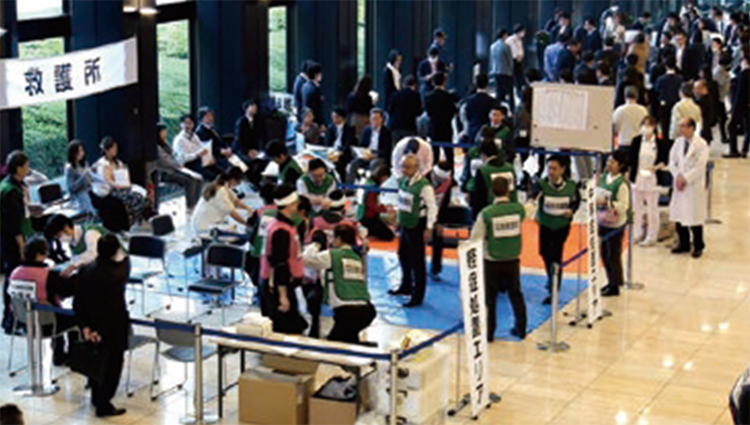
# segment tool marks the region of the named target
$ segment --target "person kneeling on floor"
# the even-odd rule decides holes
[[[488,341],[493,342],[496,328],[497,300],[498,291],[508,291],[515,318],[515,327],[510,330],[513,336],[524,339],[526,335],[527,318],[525,302],[520,283],[520,257],[522,245],[522,222],[527,215],[524,206],[515,201],[511,201],[509,195],[509,181],[502,177],[497,177],[492,180],[494,199],[493,204],[486,207],[481,211],[472,230],[471,240],[484,240],[485,251],[484,256],[485,293],[488,319]]]
[[[304,261],[306,266],[318,270],[324,270],[324,284],[323,301],[332,307],[334,315],[334,325],[328,336],[328,340],[352,343],[359,343],[359,333],[370,325],[376,316],[376,311],[371,303],[367,284],[365,263],[362,256],[355,252],[356,234],[355,229],[348,225],[342,224],[335,227],[332,249],[321,251],[325,246],[326,236],[321,232],[316,232],[311,245],[305,250]]]

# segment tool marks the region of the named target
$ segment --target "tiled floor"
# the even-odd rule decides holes
[[[626,291],[620,298],[606,300],[606,307],[614,314],[590,328],[561,326],[560,337],[571,345],[569,352],[553,354],[536,350],[536,343],[547,338],[548,326],[544,326],[522,343],[498,342],[490,347],[492,389],[503,396],[502,402],[486,412],[478,422],[484,424],[629,424],[646,425],[669,424],[730,424],[731,419],[727,409],[727,394],[736,377],[747,365],[750,358],[750,274],[746,271],[749,259],[750,161],[716,159],[713,214],[724,224],[706,226],[708,248],[702,260],[670,255],[666,247],[636,248],[634,252],[635,279],[646,284],[643,291]],[[122,386],[114,403],[128,407],[128,415],[105,421],[94,418],[81,377],[68,375],[60,379],[61,391],[48,398],[22,398],[14,395],[12,388],[26,381],[25,373],[11,379],[3,373],[0,383],[0,402],[17,402],[26,413],[29,424],[175,424],[190,408],[190,395],[182,391],[152,403],[145,388],[136,392],[134,398],[126,398]],[[133,374],[135,386],[147,383],[152,364],[152,347],[135,353]],[[387,341],[405,330],[378,323],[369,332],[369,340]],[[232,389],[225,398],[226,416],[221,423],[237,423],[237,391]],[[206,364],[206,397],[215,396],[215,359]],[[166,385],[182,379],[182,366],[164,364]],[[230,379],[236,379],[238,367],[236,356],[229,359]],[[26,354],[23,341],[16,345],[18,361]],[[475,423],[463,414],[448,423]],[[9,351],[3,348],[0,352],[0,365],[4,366]],[[215,412],[217,403],[213,399],[206,408]],[[243,312],[235,307],[229,317],[236,317]],[[8,338],[0,335],[0,345],[7,347]],[[452,348],[456,340],[447,340]]]

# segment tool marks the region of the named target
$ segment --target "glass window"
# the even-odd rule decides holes
[[[358,0],[357,17],[357,71],[359,76],[362,76],[365,72],[366,62],[365,58],[366,48],[366,0]]]
[[[16,0],[17,16],[20,21],[21,20],[50,17],[64,14],[63,13],[63,0]]]
[[[29,155],[32,168],[52,178],[62,175],[66,159],[67,137],[67,101],[56,101],[21,108],[22,114],[23,138],[24,151]],[[48,39],[19,43],[19,58],[24,59],[58,56],[64,54],[64,38],[50,38]]]
[[[287,93],[287,88],[287,8],[286,6],[269,7],[269,88],[271,92],[278,92]]]
[[[179,132],[179,116],[184,113],[190,112],[191,102],[190,92],[189,29],[189,24],[187,20],[157,24],[158,64],[159,108],[161,120],[167,125],[168,135],[170,139]]]

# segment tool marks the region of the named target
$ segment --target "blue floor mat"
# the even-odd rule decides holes
[[[437,282],[428,278],[426,296],[422,306],[408,309],[401,306],[408,298],[388,295],[387,290],[398,286],[401,274],[397,261],[372,254],[368,260],[368,284],[372,300],[377,310],[379,319],[391,324],[417,328],[441,330],[447,329],[462,320],[459,283],[459,270],[456,264],[445,264],[441,276],[441,281]],[[528,332],[533,331],[551,318],[551,306],[541,304],[547,295],[546,284],[546,277],[534,275],[523,275],[521,279],[527,310]],[[516,340],[509,332],[514,323],[514,316],[507,294],[499,294],[497,308],[497,329],[495,335],[498,339]],[[560,305],[563,306],[576,298],[576,279],[564,279],[560,296]],[[580,290],[586,289],[586,281],[582,280]]]

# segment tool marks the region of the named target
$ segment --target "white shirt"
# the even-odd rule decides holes
[[[380,130],[376,130],[375,128],[372,128],[371,136],[370,141],[368,148],[371,151],[378,151]]]
[[[427,184],[422,189],[420,193],[421,204],[427,208],[421,208],[419,214],[420,218],[426,217],[427,221],[427,230],[431,230],[436,222],[438,210],[434,190],[431,184]],[[420,174],[416,173],[410,180],[409,184],[410,186],[415,184],[419,178],[423,178]]]
[[[524,50],[523,41],[516,33],[508,37],[505,42],[509,45],[514,60],[518,62],[523,61],[524,55]]]
[[[194,133],[188,134],[182,131],[177,134],[173,140],[173,148],[176,160],[183,165],[200,158],[199,152],[204,148],[203,144]]]
[[[336,139],[334,143],[333,148],[336,150],[340,150],[342,146],[342,141],[344,124],[340,124],[342,125],[336,125]]]
[[[702,113],[699,106],[694,102],[692,98],[683,98],[678,103],[673,106],[672,110],[670,126],[670,139],[676,140],[680,137],[679,130],[680,121],[685,118],[692,118],[696,124],[696,132],[700,133],[702,125]]]
[[[416,138],[420,145],[419,149],[416,154],[419,164],[420,173],[424,176],[428,175],[431,171],[434,164],[433,153],[431,145],[421,138]],[[394,175],[398,178],[402,177],[401,165],[402,159],[406,156],[404,152],[408,144],[408,141],[414,138],[410,136],[403,139],[397,143],[392,153],[392,170]]]
[[[229,214],[235,210],[235,200],[236,196],[225,186],[220,186],[213,198],[207,201],[205,197],[201,196],[191,220],[191,228],[195,235],[209,231],[224,222]]]
[[[391,63],[387,63],[387,67],[390,71],[393,77],[394,85],[396,90],[400,90],[401,88],[401,75],[400,70],[394,67]]]
[[[619,136],[619,142],[621,146],[629,146],[633,138],[638,135],[641,127],[642,121],[649,113],[645,107],[636,103],[627,103],[617,108],[613,114],[613,122],[614,130]]]

